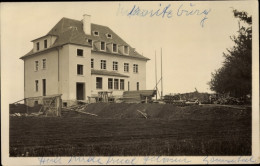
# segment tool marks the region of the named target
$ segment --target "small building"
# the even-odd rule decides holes
[[[99,91],[111,91],[114,96],[121,96],[124,91],[135,90],[146,90],[146,64],[149,59],[140,54],[120,37],[108,27],[91,23],[91,16],[85,14],[82,21],[67,18],[63,18],[45,35],[36,39],[32,40],[33,44],[32,50],[20,58],[24,61],[24,94],[25,98],[30,97],[42,96],[58,94],[62,94],[63,105],[69,105],[78,100],[86,100],[93,95],[97,95]],[[31,101],[28,106],[35,102]]]

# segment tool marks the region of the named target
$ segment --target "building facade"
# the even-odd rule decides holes
[[[101,91],[111,91],[114,96],[121,96],[124,91],[135,90],[146,90],[146,64],[149,59],[141,55],[108,27],[91,23],[91,16],[85,14],[82,21],[65,18],[62,18],[45,36],[32,40],[33,44],[33,49],[28,53],[20,58],[24,61],[24,92],[25,98],[58,94],[62,94],[62,99],[64,103],[70,103],[77,100],[88,100],[88,97],[95,96]],[[27,103],[30,105],[33,103]]]

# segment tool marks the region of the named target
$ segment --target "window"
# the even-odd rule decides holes
[[[38,92],[39,86],[39,81],[37,80],[35,80],[35,91]]]
[[[122,79],[120,79],[120,90],[124,90],[124,80]]]
[[[137,82],[137,90],[139,90],[139,82]]]
[[[46,96],[46,89],[47,91],[46,87],[47,83],[46,85],[46,79],[42,79],[42,96]]]
[[[113,79],[112,78],[108,78],[108,89],[113,89]]]
[[[113,62],[113,69],[114,71],[118,71],[118,62],[114,61]]]
[[[83,75],[83,65],[79,65],[78,63],[77,68],[77,74],[79,75]]]
[[[92,32],[94,33],[94,36],[99,36],[99,32],[97,31]]]
[[[93,70],[94,66],[94,59],[91,59],[91,67]]]
[[[44,48],[47,48],[47,40],[48,39],[44,40]]]
[[[39,62],[37,61],[35,61],[35,71],[38,71],[39,67]]]
[[[118,52],[117,44],[113,44],[113,52]]]
[[[102,89],[102,78],[100,77],[96,77],[96,89]]]
[[[63,102],[63,107],[67,107],[67,102]]]
[[[87,41],[92,47],[93,49],[93,41],[90,39],[87,40]]]
[[[112,36],[111,34],[107,34],[107,38],[110,38],[111,40]]]
[[[83,54],[83,50],[81,49],[77,49],[77,56],[81,56],[82,58]]]
[[[106,69],[106,60],[101,60],[101,69]]]
[[[129,47],[128,46],[124,46],[124,54],[129,54]]]
[[[129,72],[129,63],[124,63],[124,72]]]
[[[42,69],[46,69],[46,59],[42,59]]]
[[[105,42],[101,41],[101,45],[100,50],[105,51]]]
[[[133,67],[133,71],[134,73],[138,73],[138,64],[134,64]]]
[[[87,39],[87,42],[92,45],[92,39]]]
[[[119,86],[118,88],[119,84],[118,79],[114,79],[114,89],[119,89]]]
[[[38,42],[37,41],[36,46],[37,52],[40,48],[40,43]]]
[[[36,99],[34,102],[34,106],[37,106],[39,103]]]

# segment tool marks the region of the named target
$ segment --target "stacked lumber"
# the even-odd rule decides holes
[[[165,95],[164,97],[164,101],[167,103],[172,104],[179,100],[180,100],[180,96],[178,95]]]
[[[156,90],[140,90],[138,91],[126,91],[123,93],[123,97],[122,100],[126,103],[140,103],[144,100],[145,100],[146,97],[150,99],[156,94]]]
[[[199,101],[201,103],[210,103],[209,96],[211,95],[207,93],[191,92],[191,93],[187,93],[171,95],[166,95],[164,96],[164,100],[167,104],[168,103],[172,104],[179,103],[182,101],[187,102],[191,102],[189,103]]]

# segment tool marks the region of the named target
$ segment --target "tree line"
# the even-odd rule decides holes
[[[234,44],[232,48],[227,49],[227,52],[222,53],[225,59],[221,68],[212,73],[212,77],[209,83],[210,89],[220,94],[228,94],[233,97],[244,97],[248,95],[252,96],[251,95],[252,91],[252,16],[249,16],[246,12],[233,9],[234,17],[238,19],[238,29],[237,34],[230,37]]]

